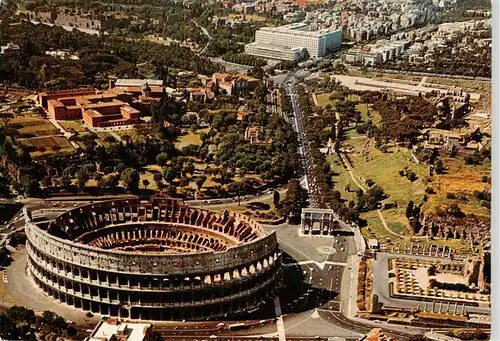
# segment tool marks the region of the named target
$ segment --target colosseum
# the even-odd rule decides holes
[[[262,302],[276,294],[281,281],[281,259],[275,232],[265,233],[259,224],[243,215],[226,211],[222,213],[187,206],[183,201],[175,199],[153,198],[149,200],[135,199],[104,201],[71,209],[49,222],[39,223],[34,222],[29,211],[25,211],[29,275],[38,287],[47,294],[65,304],[96,313],[125,318],[155,320],[197,320],[244,314],[256,310]]]

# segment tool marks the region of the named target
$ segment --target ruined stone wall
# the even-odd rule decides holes
[[[104,250],[55,237],[50,235],[33,224],[26,224],[26,236],[34,247],[43,252],[73,265],[112,271],[133,273],[166,274],[178,274],[201,273],[212,271],[219,271],[229,268],[233,268],[244,263],[256,262],[264,256],[276,252],[278,245],[275,232],[251,242],[235,246],[222,253],[206,252],[194,254],[139,254],[131,252]]]

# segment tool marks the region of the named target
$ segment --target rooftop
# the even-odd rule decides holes
[[[311,30],[311,26],[307,23],[294,23],[292,24],[286,25],[278,27],[264,27],[259,30],[264,31],[275,33],[284,33],[296,35],[300,36],[315,37],[319,38],[325,34],[340,30],[327,29],[314,31]]]
[[[253,42],[246,45],[250,46],[254,46],[260,49],[265,50],[275,51],[290,52],[300,51],[304,49],[303,47],[295,47],[289,48],[284,46],[273,44],[264,43],[258,42]]]
[[[96,327],[92,333],[86,341],[110,341],[113,336],[121,335],[125,336],[124,340],[131,341],[143,341],[149,328],[151,328],[153,324],[145,323],[122,323],[118,322],[114,319],[109,319],[106,321],[101,321]]]
[[[117,79],[115,83],[115,87],[122,86],[136,86],[140,87],[141,86],[147,82],[149,86],[163,86],[163,81],[161,80],[147,79]]]

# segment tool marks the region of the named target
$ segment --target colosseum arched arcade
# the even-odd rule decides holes
[[[275,232],[266,234],[259,225],[242,215],[189,208],[180,201],[169,199],[155,199],[148,201],[130,200],[102,202],[77,208],[62,214],[49,224],[39,226],[28,220],[26,227],[30,272],[35,282],[43,291],[62,302],[85,310],[109,315],[142,319],[165,320],[188,319],[197,320],[232,314],[242,314],[259,306],[262,301],[273,296],[279,286],[281,275],[281,261]]]

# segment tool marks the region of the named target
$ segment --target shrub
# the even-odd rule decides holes
[[[426,187],[425,192],[427,194],[434,194],[436,193],[432,187]]]
[[[416,180],[417,178],[416,174],[412,171],[408,172],[406,176],[408,179],[409,180],[412,182]]]
[[[456,198],[455,194],[451,193],[447,193],[446,196],[447,199],[456,199]]]

